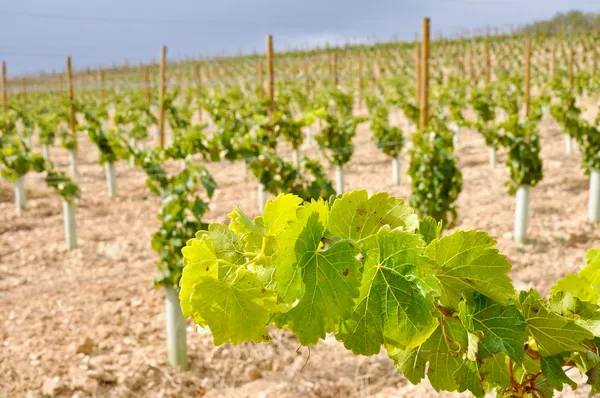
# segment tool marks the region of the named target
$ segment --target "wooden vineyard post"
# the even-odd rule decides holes
[[[197,89],[198,95],[198,100],[196,101],[197,105],[200,105],[200,100],[202,96],[202,66],[199,62],[193,70],[196,82]],[[199,120],[202,121],[203,119],[203,111],[202,107],[198,106],[199,110],[198,115],[199,113]]]
[[[597,67],[598,59],[597,61],[598,56],[598,52],[595,43],[593,43],[592,46],[592,64],[591,66],[592,76],[595,76],[597,72]]]
[[[486,82],[488,85],[491,81],[491,78],[492,68],[491,64],[490,37],[488,32],[485,43],[485,54]],[[489,33],[489,28],[488,31]]]
[[[364,92],[363,94],[364,80],[364,73],[365,55],[363,51],[361,51],[359,60],[358,73],[359,104],[362,109],[363,102],[363,98]]]
[[[526,44],[525,53],[525,119],[529,118],[530,108],[530,100],[531,78],[531,39],[529,39]]]
[[[337,68],[338,70],[337,63],[337,53],[335,52],[334,51],[331,57],[331,73],[332,85],[335,89],[338,85],[338,81]]]
[[[517,188],[516,197],[515,219],[514,230],[514,240],[519,243],[524,243],[527,238],[527,234],[529,214],[529,207],[530,187],[527,185],[522,185]],[[525,119],[529,119],[530,105],[531,73],[531,39],[528,39],[525,49]]]
[[[428,113],[429,79],[429,65],[430,43],[430,18],[424,18],[422,22],[422,39],[421,62],[421,82],[420,89],[421,87],[420,100],[420,128],[422,133],[426,132],[429,117]]]
[[[568,70],[569,88],[573,93],[574,87],[574,56],[575,56],[573,47],[569,47],[568,66]],[[565,136],[565,150],[567,155],[572,155],[572,139],[567,133]]]
[[[165,142],[165,114],[164,103],[166,91],[166,67],[167,47],[163,45],[161,48],[160,62],[159,77],[159,114],[158,120],[159,145],[164,148]]]
[[[27,104],[27,82],[25,78],[23,78],[21,82],[22,82],[22,97],[23,95],[22,103],[24,112],[26,112]]]
[[[144,95],[147,106],[151,106],[151,97],[149,79],[149,72],[148,68],[144,68],[143,73],[143,83]]]
[[[272,35],[267,35],[266,39],[266,43],[267,73],[267,81],[269,101],[269,111],[270,115],[273,115],[275,108],[275,94],[274,89],[275,85],[274,78],[274,67],[273,40]]]
[[[258,82],[258,92],[260,96],[264,96],[264,79],[263,74],[264,76],[263,69],[263,64],[262,60],[259,60],[256,65],[256,69]]]
[[[415,89],[416,87],[415,97],[417,106],[420,106],[421,100],[421,53],[420,44],[418,38],[418,32],[415,35],[415,48],[414,52],[415,52],[414,56],[415,60]],[[405,129],[408,134],[411,130],[411,121],[407,116],[406,121]]]
[[[98,80],[100,96],[100,100],[101,104],[104,104],[105,99],[104,84],[104,72],[101,70],[99,70],[98,73]]]
[[[304,83],[304,90],[306,95],[308,96],[310,91],[309,69],[309,63],[308,58],[305,58],[303,67]]]
[[[72,73],[72,68],[71,57],[67,55],[66,60],[66,74],[68,91],[69,107],[69,125],[71,132],[73,136],[72,138],[75,142],[77,141],[76,130],[76,116],[74,100],[74,93]],[[77,152],[75,148],[70,151],[70,156],[71,168],[72,174],[77,174],[76,156]]]
[[[7,69],[6,62],[2,60],[2,77],[1,75],[2,81],[2,110],[5,117],[7,116],[8,110],[8,106],[7,85]]]
[[[573,46],[569,48],[568,67],[568,77],[570,85],[570,88],[573,89],[574,75],[574,58],[575,54]]]

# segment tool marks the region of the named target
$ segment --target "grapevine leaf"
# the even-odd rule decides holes
[[[584,257],[585,257],[587,263],[593,262],[592,261],[596,258],[597,258],[600,253],[600,248],[597,248],[593,249],[589,249],[586,253]]]
[[[427,361],[425,356],[421,355],[422,345],[415,348],[406,350],[402,350],[392,347],[388,348],[388,355],[394,362],[396,369],[401,372],[413,384],[418,384],[425,376],[426,365]]]
[[[266,342],[271,340],[266,328],[270,318],[270,313],[275,304],[274,292],[266,289],[255,273],[239,267],[220,280],[210,276],[199,278],[195,285],[191,300],[191,305],[199,314],[209,327],[213,335],[214,344],[219,345],[229,342],[235,344],[248,341]]]
[[[459,384],[458,391],[463,392],[469,389],[475,397],[485,397],[485,392],[481,383],[481,375],[480,375],[477,363],[470,360],[463,360],[461,367],[458,370],[455,375],[456,380]]]
[[[340,238],[353,240],[360,245],[369,247],[369,240],[372,245],[376,245],[373,235],[377,233],[382,226],[389,225],[391,229],[401,228],[408,231],[415,231],[418,227],[418,219],[412,208],[405,204],[403,200],[390,196],[385,192],[374,194],[369,198],[366,190],[357,190],[344,194],[342,198],[335,201],[331,209],[330,221],[328,226],[331,233]]]
[[[585,328],[596,335],[600,335],[600,308],[598,305],[588,302],[583,301],[569,293],[565,293],[561,291],[551,297],[549,303],[552,310],[565,317],[574,320],[576,324]]]
[[[527,339],[526,322],[515,305],[502,305],[482,295],[475,294],[472,300],[462,301],[459,305],[459,314],[463,324],[471,332],[480,333],[480,341],[479,358],[484,359],[498,352],[505,352],[513,361],[522,362],[524,354],[524,344]]]
[[[419,221],[419,232],[423,237],[426,243],[429,244],[434,240],[440,238],[443,225],[442,221],[436,221],[433,217],[428,216]]]
[[[424,242],[420,236],[406,231],[383,228],[376,236],[378,247],[369,250],[363,272],[359,297],[351,317],[340,325],[337,338],[356,354],[371,355],[378,353],[382,344],[387,344],[400,348],[417,346],[424,342],[436,328],[438,313],[430,289],[436,282],[432,276],[424,276],[425,260],[422,256]]]
[[[570,293],[574,296],[582,300],[596,303],[600,302],[600,257],[598,254],[600,249],[591,249],[586,253],[585,257],[588,263],[577,275],[568,274],[556,283],[550,290],[550,294],[554,295],[561,291],[566,293]]]
[[[218,259],[211,241],[205,237],[200,239],[192,239],[188,241],[186,246],[182,249],[185,265],[180,282],[181,289],[179,295],[182,312],[185,317],[193,316],[196,323],[203,325],[205,324],[201,317],[194,309],[191,301],[191,297],[194,291],[194,287],[202,277],[209,276],[218,279]]]
[[[577,384],[567,376],[562,367],[565,360],[564,355],[560,354],[555,356],[543,357],[540,359],[542,371],[548,382],[555,390],[562,391],[563,387],[563,384],[567,384],[573,389],[577,389]]]
[[[495,388],[502,389],[507,388],[511,386],[510,377],[509,359],[507,355],[501,352],[489,357],[483,360],[483,362],[480,368],[480,373],[485,383],[488,387],[486,388],[489,392]]]
[[[562,292],[567,292],[580,299],[586,301],[597,302],[599,298],[598,293],[590,283],[579,275],[572,274],[568,274],[557,282],[550,290],[550,295],[552,296]]]
[[[228,216],[231,220],[229,228],[237,234],[240,240],[244,245],[245,249],[249,251],[256,251],[260,250],[263,242],[264,226],[262,217],[256,217],[253,222],[237,206]]]
[[[226,225],[219,223],[211,223],[209,226],[207,231],[201,230],[196,233],[196,238],[199,239],[206,235],[210,237],[216,256],[234,264],[238,263],[243,258],[243,250],[238,239],[231,229],[229,229]]]
[[[266,236],[274,237],[278,235],[286,229],[289,222],[296,219],[296,211],[302,202],[302,199],[292,194],[282,194],[273,200],[269,200],[265,206],[263,213],[264,227],[264,231]]]
[[[595,366],[587,371],[585,376],[589,377],[585,383],[591,386],[591,391],[590,396],[594,396],[598,394],[600,394],[600,370],[599,366]]]
[[[528,292],[521,292],[519,300],[521,303],[522,312],[528,327],[529,333],[535,340],[539,351],[542,356],[553,356],[568,351],[585,351],[583,344],[584,340],[593,338],[593,334],[584,328],[575,324],[575,322],[547,309],[544,305],[536,291],[532,290]]]
[[[433,241],[426,249],[425,255],[434,261],[433,271],[441,284],[441,294],[440,301],[443,306],[453,309],[457,309],[462,296],[478,292],[500,303],[504,303],[515,293],[510,279],[507,274],[511,267],[505,256],[500,254],[497,249],[493,248],[497,243],[493,238],[483,232],[477,231],[458,231],[450,235]]]
[[[468,341],[467,331],[464,328],[461,323],[453,318],[446,318],[431,336],[423,345],[422,353],[428,356],[429,366],[427,375],[434,389],[438,392],[442,390],[449,391],[456,391],[460,387],[456,378],[456,374],[464,363],[462,356],[467,347]]]
[[[288,326],[297,336],[302,345],[315,345],[320,338],[324,339],[327,332],[333,331],[335,324],[350,315],[354,297],[358,297],[360,261],[356,258],[357,252],[348,242],[338,242],[325,251],[321,251],[322,245],[321,240],[325,231],[325,227],[320,220],[320,214],[314,210],[310,215],[306,224],[299,236],[295,249],[305,289],[304,294],[296,306],[282,316],[278,323],[282,326]]]

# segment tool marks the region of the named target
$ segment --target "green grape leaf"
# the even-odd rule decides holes
[[[246,214],[241,211],[237,206],[228,216],[231,220],[229,228],[239,236],[239,239],[243,244],[246,250],[251,251],[259,251],[262,247],[264,231],[264,226],[262,217],[256,217],[253,221],[248,218]]]
[[[565,293],[561,291],[550,298],[549,305],[552,310],[565,317],[574,320],[576,324],[583,327],[596,335],[600,335],[600,307],[597,305],[589,302],[583,301],[569,293]]]
[[[478,397],[484,397],[485,393],[481,381],[481,377],[477,363],[470,360],[463,360],[462,364],[454,376],[459,385],[458,389],[459,393],[468,390],[472,392],[473,396]]]
[[[356,190],[345,194],[333,203],[328,227],[331,233],[337,237],[351,240],[362,246],[376,245],[373,237],[383,225],[389,225],[391,229],[401,228],[408,231],[415,231],[419,225],[417,216],[412,208],[405,204],[403,200],[390,196],[385,192],[374,194],[369,198],[366,190]]]
[[[227,215],[231,219],[230,228],[232,230],[239,235],[246,235],[253,232],[255,233],[262,234],[264,231],[264,229],[259,227],[251,220],[248,217],[239,207],[235,206],[233,211]]]
[[[484,359],[480,368],[480,373],[486,386],[486,390],[489,392],[495,388],[503,389],[511,386],[510,379],[510,373],[509,362],[510,360],[507,355],[501,352]]]
[[[434,389],[438,392],[442,390],[449,391],[457,391],[459,388],[459,384],[456,378],[456,374],[463,365],[464,361],[462,356],[466,351],[468,343],[468,339],[467,332],[459,321],[453,318],[446,318],[431,336],[423,345],[421,353],[426,356],[429,364],[427,375]]]
[[[480,337],[479,358],[484,359],[499,352],[504,352],[513,360],[520,363],[523,359],[524,353],[524,345],[527,339],[527,326],[523,317],[515,305],[502,305],[482,295],[475,294],[472,300],[463,300],[459,305],[459,315],[468,332],[478,333]]]
[[[579,275],[572,274],[568,274],[557,282],[550,290],[550,296],[553,296],[562,292],[567,292],[580,299],[586,301],[597,302],[600,297],[598,293],[590,283]]]
[[[505,303],[514,293],[514,288],[510,279],[507,274],[511,267],[505,256],[500,254],[497,249],[493,248],[497,243],[493,238],[483,232],[477,231],[457,231],[451,235],[435,240],[426,248],[425,253],[434,263],[432,271],[441,283],[441,294],[440,301],[443,306],[452,309],[457,309],[462,296],[478,292],[500,303]]]
[[[591,387],[591,391],[590,396],[594,396],[598,394],[600,394],[600,369],[598,365],[586,371],[586,375],[588,378],[586,384],[590,385]]]
[[[431,243],[432,241],[440,238],[443,225],[442,221],[437,221],[433,218],[429,216],[426,217],[419,221],[419,232],[423,237],[423,238],[427,244]]]
[[[306,247],[297,241],[306,228],[310,218],[316,214],[317,220],[314,221],[319,223],[318,230],[322,230],[327,223],[329,213],[327,203],[320,199],[310,203],[306,203],[300,207],[297,213],[297,220],[290,222],[288,228],[281,232],[278,238],[279,247],[277,252],[273,256],[273,263],[275,267],[272,278],[268,286],[273,286],[278,294],[278,301],[284,303],[293,303],[304,295],[305,285],[302,281],[302,268],[298,263],[304,254]],[[321,240],[320,236],[314,238],[316,239]]]
[[[266,328],[275,305],[275,295],[273,291],[267,290],[256,274],[242,267],[230,272],[221,280],[210,276],[199,278],[194,286],[194,290],[191,296],[191,304],[212,331],[214,344],[219,345],[229,342],[233,344],[250,341],[261,342],[267,342],[271,340]]]
[[[584,257],[585,257],[587,263],[589,263],[595,259],[600,254],[600,250],[599,248],[595,248],[593,249],[589,249],[586,253]]]
[[[267,201],[262,216],[264,223],[264,232],[266,236],[274,237],[277,236],[287,228],[289,222],[296,219],[296,212],[299,206],[302,202],[302,199],[297,196],[290,194],[282,194],[273,200]]]
[[[231,263],[237,264],[242,259],[244,251],[234,232],[225,225],[220,223],[211,223],[206,231],[203,230],[196,233],[196,238],[199,239],[206,235],[210,237],[216,256]]]
[[[325,231],[325,226],[321,222],[319,211],[312,211],[298,238],[295,248],[298,264],[305,287],[304,295],[296,305],[278,320],[280,327],[287,326],[296,334],[301,344],[306,345],[315,345],[319,339],[324,339],[327,332],[333,331],[335,325],[341,320],[349,316],[353,303],[353,299],[358,296],[360,262],[356,259],[357,252],[348,242],[338,242],[328,249],[323,251],[321,241]]]
[[[572,389],[577,389],[577,384],[567,376],[562,367],[565,360],[564,355],[561,354],[547,357],[542,356],[540,360],[542,372],[548,382],[555,390],[562,391],[563,387],[563,384],[568,384]]]
[[[413,349],[403,350],[394,347],[390,347],[387,349],[388,355],[393,361],[397,370],[403,373],[404,376],[413,384],[418,384],[425,376],[427,360],[425,356],[421,354],[422,346],[419,346]]]
[[[575,324],[575,322],[547,309],[541,300],[537,292],[532,290],[528,292],[521,292],[519,299],[521,303],[522,312],[528,327],[529,333],[535,340],[539,351],[542,356],[553,356],[568,351],[585,351],[584,340],[593,338],[593,334],[584,328]]]
[[[577,275],[569,274],[557,282],[550,290],[550,296],[554,295],[561,291],[572,295],[584,301],[588,301],[596,303],[600,303],[600,257],[598,253],[600,249],[591,249],[586,253],[585,257],[588,263]]]
[[[391,230],[387,227],[380,230],[376,236],[378,247],[369,250],[363,272],[359,297],[351,317],[340,324],[336,337],[343,342],[345,346],[356,354],[369,355],[378,354],[383,343],[400,348],[417,346],[424,342],[434,331],[437,325],[439,315],[430,288],[437,283],[433,277],[424,275],[426,260],[422,255],[425,244],[420,235],[400,230]]]
[[[198,239],[190,239],[182,250],[185,265],[180,282],[181,289],[179,295],[182,312],[185,317],[193,316],[196,323],[205,325],[205,323],[199,314],[195,311],[191,301],[191,297],[194,291],[195,286],[202,277],[209,276],[218,279],[218,267],[219,269],[218,259],[212,241],[206,237]]]

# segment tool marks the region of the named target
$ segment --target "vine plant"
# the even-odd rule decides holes
[[[567,275],[552,288],[549,299],[543,299],[536,290],[516,292],[508,275],[511,266],[507,258],[498,251],[495,240],[482,231],[459,231],[440,237],[441,224],[428,217],[421,219],[401,200],[380,192],[369,197],[366,191],[354,191],[337,198],[307,202],[289,193],[268,202],[262,215],[252,220],[236,207],[230,214],[230,226],[215,222],[188,242],[182,250],[185,263],[181,284],[180,298],[183,314],[199,325],[210,328],[215,344],[271,341],[268,327],[287,329],[294,333],[302,345],[313,346],[331,333],[356,355],[376,355],[384,348],[399,370],[414,384],[426,378],[437,391],[469,391],[477,398],[493,392],[502,397],[550,397],[565,386],[577,387],[562,368],[571,365],[587,376],[593,394],[600,392],[599,366],[600,322],[600,250],[588,251],[587,266],[577,275]]]

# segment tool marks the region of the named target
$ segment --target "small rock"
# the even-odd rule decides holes
[[[245,369],[245,376],[249,379],[247,380],[253,381],[258,379],[262,377],[262,375],[257,366],[252,365]]]
[[[43,383],[42,388],[42,392],[44,396],[54,396],[59,394],[63,389],[64,385],[59,377],[55,377],[51,378],[50,377],[46,377]]]
[[[511,232],[506,232],[503,234],[503,238],[506,239],[512,239],[513,235]]]
[[[281,372],[284,368],[280,360],[276,359],[275,359],[272,364],[272,371],[275,372]]]
[[[76,349],[76,354],[77,354],[81,353],[86,355],[90,355],[95,345],[94,341],[88,337],[86,337],[83,343],[79,344]]]

